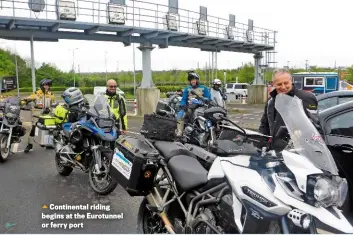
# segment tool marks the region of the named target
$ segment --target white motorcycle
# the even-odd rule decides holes
[[[317,220],[341,233],[353,233],[353,228],[338,208],[342,206],[346,197],[348,188],[346,180],[339,177],[335,162],[321,137],[304,112],[301,99],[281,94],[276,97],[275,107],[283,118],[291,138],[290,148],[279,153],[272,150],[268,152],[265,146],[262,151],[231,153],[226,157],[218,157],[214,160],[209,172],[203,167],[192,153],[177,143],[158,141],[152,144],[146,141],[124,137],[117,141],[116,152],[112,162],[129,162],[129,175],[117,166],[112,165],[116,170],[115,174],[119,182],[131,196],[144,196],[145,198],[141,204],[138,215],[138,233],[283,233],[287,234],[296,233],[317,233]],[[243,140],[247,142],[247,132],[240,130],[240,134],[244,136]],[[158,154],[153,149],[160,149]],[[161,173],[156,173],[161,169]]]

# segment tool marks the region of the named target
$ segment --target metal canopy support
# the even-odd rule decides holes
[[[234,27],[235,27],[235,15],[231,14],[229,14],[229,26]]]
[[[200,6],[200,20],[205,21],[207,21],[207,8],[203,6]]]
[[[151,67],[151,51],[156,47],[153,47],[150,43],[146,43],[144,44],[140,44],[140,47],[137,48],[141,51],[142,51],[142,65],[143,75],[142,82],[140,87],[143,88],[152,88],[153,86],[152,76]]]
[[[253,85],[264,85],[264,82],[262,78],[262,74],[261,61],[263,57],[262,53],[258,53],[254,55],[255,63],[255,77],[253,83]]]
[[[178,0],[169,0],[169,13],[176,14],[178,14]]]
[[[212,80],[216,79],[217,77],[217,53],[216,51],[212,51],[211,53],[212,57]]]
[[[32,80],[32,87],[34,93],[36,90],[36,86],[35,69],[34,56],[33,39],[33,35],[32,33],[30,41],[31,53],[31,64]]]

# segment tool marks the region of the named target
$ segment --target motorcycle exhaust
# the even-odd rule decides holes
[[[146,198],[148,202],[151,207],[154,207],[159,210],[162,210],[162,203],[163,201],[161,196],[156,187],[154,187],[152,191],[149,195],[146,196]],[[170,221],[167,216],[166,212],[164,211],[162,211],[159,215],[164,224],[167,231],[172,234],[175,234],[173,227]]]

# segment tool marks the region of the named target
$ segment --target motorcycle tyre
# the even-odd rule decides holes
[[[111,179],[112,179],[110,183],[106,188],[102,190],[98,190],[96,186],[94,184],[92,180],[91,174],[94,173],[91,171],[93,171],[95,163],[93,160],[92,163],[90,165],[88,174],[89,176],[89,182],[91,187],[94,191],[95,192],[100,195],[107,195],[114,191],[118,184],[118,183],[112,176]]]
[[[2,162],[2,163],[7,161],[10,153],[9,149],[6,155],[7,156],[3,156],[1,153],[0,151],[0,162]],[[2,139],[2,138],[6,138],[6,142],[3,144],[7,145],[7,140],[8,136],[3,134],[0,134],[0,143]],[[10,148],[11,150],[11,146],[10,144]]]
[[[57,152],[55,155],[55,161],[56,167],[58,171],[59,174],[63,176],[69,176],[73,170],[73,168],[66,166],[60,166],[59,163],[60,160],[59,155]]]

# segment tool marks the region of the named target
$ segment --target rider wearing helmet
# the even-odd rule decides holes
[[[57,124],[61,124],[63,122],[76,122],[83,116],[82,109],[84,106],[84,97],[80,89],[75,87],[71,87],[69,88],[68,88],[63,92],[62,97],[64,100],[65,104],[63,105],[57,106],[54,111],[54,115]]]
[[[220,79],[214,79],[213,84],[213,85],[210,91],[212,100],[213,101],[220,107],[225,108],[225,102],[223,101],[227,100],[227,98],[226,94],[224,94],[221,88],[222,83],[221,83]]]
[[[33,117],[34,116],[38,116],[42,114],[48,114],[50,111],[50,109],[55,102],[55,98],[54,94],[50,91],[50,87],[52,86],[52,80],[47,78],[40,81],[40,89],[35,92],[32,94],[26,99],[24,100],[30,101],[34,101],[34,109],[32,109],[32,129],[28,138],[28,144],[24,151],[26,153],[28,153],[33,147],[33,139],[35,132],[35,127],[38,120],[38,118]]]
[[[199,82],[200,78],[198,74],[193,71],[188,73],[188,80],[190,84],[190,86],[186,87],[183,92],[181,101],[180,103],[181,109],[178,113],[177,118],[177,129],[176,133],[178,137],[182,136],[184,128],[184,123],[186,118],[187,120],[188,118],[193,111],[194,110],[188,109],[187,110],[188,101],[194,98],[196,98],[196,95],[192,94],[193,90],[198,96],[203,97],[209,100],[211,100],[211,96],[208,87],[199,84]],[[187,113],[184,112],[187,111]]]

